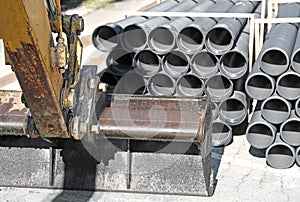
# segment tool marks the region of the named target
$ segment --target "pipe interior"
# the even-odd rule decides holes
[[[231,84],[228,78],[225,77],[220,75],[219,75],[211,77],[207,81],[207,85],[209,88],[216,89],[227,89],[231,87]]]
[[[262,62],[269,63],[267,64],[282,65],[287,65],[287,61],[288,62],[285,56],[281,51],[277,50],[270,50],[268,51],[264,54],[262,58]]]
[[[300,51],[297,51],[293,58],[292,64],[293,68],[296,72],[300,73]]]
[[[250,78],[248,84],[246,85],[259,88],[267,89],[270,89],[270,91],[273,87],[271,82],[266,76],[260,75],[256,75]]]
[[[297,75],[293,74],[290,74],[286,75],[280,79],[279,84],[280,86],[294,88],[300,88],[300,77]]]
[[[232,139],[232,135],[231,128],[229,128],[229,126],[221,122],[214,122],[212,125],[212,141],[214,146],[219,146],[228,144],[231,140]]]
[[[245,109],[245,108],[242,102],[236,99],[227,99],[226,101],[221,103],[220,109],[223,111],[241,111]]]
[[[268,101],[265,104],[263,109],[266,110],[272,110],[279,111],[288,112],[289,109],[286,103],[283,101],[279,99],[272,99]]]
[[[277,168],[287,168],[291,166],[294,162],[293,152],[292,152],[290,148],[285,145],[281,145],[281,144],[279,145],[275,145],[270,148],[267,154],[267,161],[270,166]]]
[[[113,86],[117,85],[118,80],[117,79],[115,76],[108,72],[104,72],[100,77],[100,81],[109,85]]]
[[[110,53],[107,58],[107,64],[109,69],[114,73],[119,74],[123,74],[127,72],[132,68],[133,64],[133,58],[132,54],[122,49],[116,49],[111,52]]]
[[[230,128],[225,124],[221,122],[214,122],[212,128],[212,133],[226,133],[230,132]]]
[[[300,63],[300,51],[299,51],[294,55],[293,60],[294,62],[299,63]]]
[[[109,49],[111,49],[118,45],[118,35],[114,29],[108,26],[102,26],[100,27],[99,28],[97,34],[96,32],[96,37],[99,44],[96,44],[105,47]]]
[[[160,61],[157,55],[152,52],[153,51],[147,50],[145,50],[138,53],[135,60],[136,60],[136,64],[135,64],[137,71],[139,71],[142,75],[149,76],[150,76],[158,72],[160,68]]]
[[[200,52],[196,54],[193,58],[193,59],[192,63],[194,67],[199,67],[197,66],[205,67],[209,67],[207,68],[214,67],[217,65],[217,61],[218,62],[216,57],[212,54],[208,52]]]
[[[166,55],[166,62],[171,65],[174,66],[182,67],[183,66],[188,66],[189,63],[188,62],[187,56],[181,52],[173,51]]]
[[[186,75],[180,79],[179,84],[180,86],[184,88],[188,88],[197,89],[202,88],[203,85],[200,79],[197,77],[193,75]]]
[[[164,52],[167,50],[172,49],[175,43],[174,35],[172,33],[169,29],[163,27],[159,27],[159,28],[154,29],[151,33],[149,37],[149,43],[151,44],[151,48],[159,52]]]
[[[208,34],[208,42],[210,47],[215,50],[220,50],[227,49],[228,47],[232,42],[232,37],[229,31],[223,28],[214,28],[216,29],[212,29]]]
[[[117,93],[128,94],[143,94],[145,91],[145,82],[142,76],[132,71],[123,76],[119,82],[118,84],[118,88],[116,88],[120,91]]]
[[[194,27],[188,27],[186,28],[185,28],[179,33],[178,38],[180,43],[185,49],[192,50],[199,48],[200,45],[203,44],[203,35],[200,30]]]
[[[296,158],[298,166],[300,166],[300,151],[299,149],[296,155]]]
[[[274,140],[273,133],[271,129],[266,125],[261,123],[257,123],[257,124],[252,125],[247,132],[247,139],[250,144],[254,147],[259,149],[263,149],[266,148],[272,144]]]
[[[123,35],[123,39],[125,43],[126,48],[130,49],[128,50],[133,50],[134,48],[138,48],[144,46],[147,42],[147,36],[144,30],[140,27],[136,25],[130,25],[124,29]]]
[[[300,121],[298,120],[293,120],[286,122],[284,126],[282,128],[282,134],[281,134],[283,139],[288,143],[292,145],[296,145],[296,146],[300,145]]]
[[[182,95],[193,96],[198,96],[202,95],[203,91],[203,83],[200,78],[197,77],[193,75],[185,75],[179,80],[177,86],[178,84],[178,93]]]
[[[174,83],[173,83],[171,78],[168,76],[164,74],[157,74],[150,78],[148,86],[149,88],[150,93],[154,95],[172,95],[174,92]]]
[[[243,55],[237,52],[230,52],[226,54],[223,57],[222,63],[227,67],[233,68],[237,68],[244,67],[246,64],[245,57],[244,59]]]

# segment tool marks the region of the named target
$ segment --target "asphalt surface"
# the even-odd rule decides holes
[[[213,196],[209,198],[205,198],[196,196],[170,195],[161,195],[117,192],[97,192],[69,191],[42,189],[18,188],[4,187],[0,188],[0,201],[29,201],[27,202],[36,201],[42,202],[47,201],[103,201],[107,202],[114,201],[133,201],[137,202],[152,201],[187,201],[191,202],[198,201],[299,201],[300,195],[300,168],[296,165],[289,169],[279,170],[268,167],[262,153],[251,148],[247,141],[245,136],[235,136],[233,143],[224,148],[218,148],[214,149],[212,156],[215,168],[217,182],[215,192]],[[88,11],[84,9],[76,9],[67,11],[67,14],[78,13],[84,16],[86,25],[81,37],[84,44],[83,64],[95,64],[99,65],[99,70],[105,68],[105,61],[106,53],[102,53],[95,49],[91,42],[91,34],[98,25],[124,18],[123,12],[126,10],[139,10],[154,2],[153,0],[129,0],[116,3],[114,7],[104,10],[92,11]],[[6,90],[11,89],[15,90],[20,89],[10,68],[8,66],[1,68],[0,81],[0,88]]]

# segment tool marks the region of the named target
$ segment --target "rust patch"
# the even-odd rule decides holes
[[[54,89],[50,81],[49,74],[48,76],[46,68],[44,65],[37,49],[34,45],[21,42],[23,48],[17,49],[17,52],[13,52],[7,47],[7,51],[13,63],[15,73],[22,89],[28,105],[30,109],[37,128],[40,134],[45,137],[69,137],[62,113],[60,107],[59,101],[55,94]],[[48,127],[49,125],[54,127]]]

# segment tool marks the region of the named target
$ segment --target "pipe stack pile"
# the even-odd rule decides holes
[[[246,81],[245,86],[247,94],[252,98],[258,100],[258,103],[246,132],[247,140],[254,148],[266,150],[266,162],[272,167],[280,169],[291,167],[296,162],[300,165],[300,117],[299,109],[300,97],[300,73],[299,69],[300,43],[300,32],[298,24],[290,24],[275,24],[267,35],[265,41],[258,59],[255,63],[252,71]],[[300,3],[291,3],[280,7],[278,17],[300,17]]]
[[[99,50],[108,52],[106,74],[118,79],[114,92],[120,93],[145,94],[157,96],[201,96],[205,94],[210,97],[213,102],[213,146],[227,145],[231,142],[233,131],[240,128],[248,123],[247,115],[248,103],[244,87],[245,80],[248,74],[248,60],[249,26],[246,18],[216,18],[212,17],[206,18],[176,17],[164,16],[159,17],[135,16],[114,23],[110,23],[99,27],[93,32],[93,43]],[[254,1],[222,0],[167,0],[147,10],[152,11],[191,12],[245,13],[260,12],[259,3]]]

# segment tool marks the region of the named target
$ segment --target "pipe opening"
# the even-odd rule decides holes
[[[273,87],[272,83],[266,76],[262,75],[255,75],[249,79],[248,86],[254,87],[256,88],[260,88],[269,90],[273,89]]]
[[[263,102],[262,111],[262,116],[263,118],[271,123],[275,124],[279,124],[283,122],[290,117],[290,106],[284,101],[278,98],[274,98],[274,99],[267,100],[264,104]]]
[[[185,50],[196,50],[202,49],[203,39],[203,35],[200,30],[194,27],[188,27],[186,28],[185,28],[179,33],[178,38],[179,42],[177,42],[181,45],[177,45]]]
[[[206,91],[207,95],[211,96],[211,100],[219,102],[226,98],[230,97],[230,96],[232,93],[233,89],[233,85],[231,81],[226,77],[222,75],[217,75],[210,77],[206,82]]]
[[[119,38],[118,37],[118,33],[111,27],[107,26],[103,25],[105,26],[101,26],[94,31],[93,36],[93,42],[96,48],[97,48],[104,51],[110,50],[114,48],[118,45]]]
[[[135,56],[135,67],[137,72],[144,76],[148,77],[153,75],[160,71],[160,61],[159,56],[156,55],[156,54],[149,50],[144,50],[140,52]]]
[[[155,75],[149,79],[148,84],[148,91],[153,95],[157,96],[161,96],[166,95],[164,96],[169,96],[173,95],[175,89],[174,84],[174,82],[168,75],[164,74],[157,74]]]
[[[261,67],[263,71],[273,76],[276,76],[281,74],[286,71],[286,70],[288,67],[288,63],[289,63],[288,59],[284,53],[282,51],[278,50],[271,50],[267,51],[263,54],[261,62]]]
[[[127,49],[131,51],[136,49],[143,48],[147,42],[147,35],[145,31],[140,27],[136,25],[130,25],[124,29],[122,39],[123,46]]]
[[[133,71],[131,71],[123,76],[118,83],[117,87],[116,88],[116,93],[127,94],[144,94],[145,92],[145,82],[142,76]]]
[[[231,87],[232,85],[232,84],[229,80],[229,79],[221,75],[217,75],[212,77],[207,80],[207,84],[206,84],[209,88],[216,89],[227,89]]]
[[[121,76],[128,72],[128,71],[132,69],[133,63],[133,55],[129,52],[126,51],[122,49],[116,49],[112,51],[111,51],[107,57],[106,63],[107,63],[108,68],[113,74]]]
[[[280,79],[279,84],[280,86],[294,88],[300,88],[300,77],[297,75],[293,74],[289,74],[284,76]]]
[[[293,146],[299,146],[300,144],[300,120],[292,120],[285,122],[281,129],[281,136],[284,141],[289,144]]]
[[[174,35],[169,29],[162,27],[158,27],[151,32],[149,36],[149,46],[154,52],[163,53],[171,51],[174,47],[175,45],[175,40]]]
[[[203,92],[203,83],[199,77],[192,75],[185,75],[179,79],[177,86],[178,90],[177,90],[179,95],[186,96],[201,96]]]
[[[293,151],[288,146],[280,144],[276,145],[270,147],[267,153],[267,162],[271,167],[278,168],[288,168],[292,166],[295,160]]]
[[[221,122],[213,122],[212,127],[212,138],[213,146],[218,146],[225,145],[229,144],[232,138],[232,129],[228,125]]]
[[[111,73],[106,71],[107,72],[103,72],[101,76],[100,74],[100,81],[109,85],[113,86],[117,85],[118,81],[116,77],[112,74]]]
[[[275,136],[272,131],[271,128],[264,124],[260,123],[256,123],[250,127],[247,132],[247,139],[250,144],[254,147],[260,149],[264,149],[268,147],[274,142]]]
[[[207,78],[215,74],[218,70],[217,64],[218,62],[217,58],[212,54],[206,51],[202,51],[204,52],[200,52],[193,56],[191,63],[192,67],[194,72],[201,77]]]
[[[295,104],[295,111],[297,116],[300,117],[300,99],[298,99]]]
[[[288,74],[286,75],[281,77],[278,82],[277,86],[277,90],[278,94],[285,98],[290,100],[294,100],[300,97],[300,78],[298,75],[294,74]]]
[[[189,61],[187,56],[183,53],[179,51],[173,51],[169,53],[164,57],[164,70],[170,75],[175,78],[177,78],[188,71],[189,67]]]
[[[268,76],[260,74],[253,74],[255,75],[251,75],[247,81],[246,79],[246,91],[249,96],[255,99],[262,100],[263,100],[269,97],[273,94],[275,86],[274,82],[271,80],[270,79]]]
[[[295,55],[293,57],[292,62],[292,66],[294,70],[295,71],[299,73],[300,73],[300,51],[297,51]]]
[[[222,61],[225,66],[234,68],[243,67],[246,63],[245,59],[242,54],[241,54],[237,52],[230,52],[226,54],[225,54]]]
[[[285,112],[289,110],[288,105],[287,107],[286,103],[279,99],[272,99],[268,101],[267,101],[264,106],[265,111],[266,110],[270,110],[283,111]]]
[[[296,155],[296,161],[299,167],[300,165],[300,149],[298,149]]]
[[[207,48],[212,52],[216,54],[223,54],[228,51],[229,51],[233,43],[232,37],[229,31],[223,28],[215,28],[210,31],[209,32],[207,36]]]
[[[246,118],[247,114],[247,110],[244,105],[241,101],[237,99],[230,98],[221,103],[221,104],[219,108],[219,117],[227,123],[234,124],[238,124],[240,123]]]

